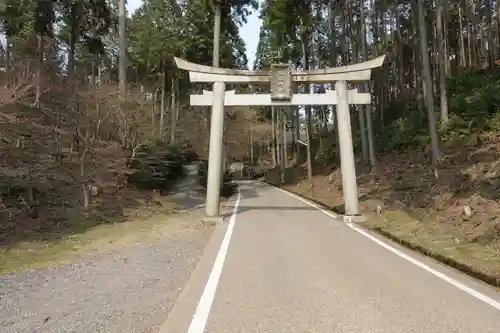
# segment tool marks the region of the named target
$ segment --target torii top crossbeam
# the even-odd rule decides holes
[[[189,71],[190,81],[203,83],[218,82],[216,81],[231,83],[258,83],[267,82],[271,80],[272,71],[267,70],[259,71],[239,70],[235,69],[219,68],[192,63],[180,58],[175,57],[174,59],[178,68]],[[348,81],[365,81],[371,79],[371,70],[375,68],[381,67],[385,58],[385,54],[371,60],[352,65],[321,69],[304,71],[290,71],[291,82],[307,83],[305,82],[326,83],[343,80]]]

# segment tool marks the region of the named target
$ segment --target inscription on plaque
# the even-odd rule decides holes
[[[292,93],[291,71],[288,64],[273,64],[271,67],[271,76],[270,80],[271,86],[271,99],[278,101],[287,101],[291,100]]]

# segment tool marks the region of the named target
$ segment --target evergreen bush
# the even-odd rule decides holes
[[[223,182],[221,190],[220,195],[227,198],[231,196],[237,192],[238,185],[234,180],[233,175],[226,169],[223,174]],[[207,186],[208,170],[208,161],[203,159],[199,165],[198,174],[198,180],[200,185],[206,190]]]
[[[129,182],[142,189],[165,189],[180,179],[185,175],[184,167],[188,162],[182,148],[176,145],[168,144],[158,140],[139,149],[132,159],[130,165],[134,172],[130,174],[128,178]]]

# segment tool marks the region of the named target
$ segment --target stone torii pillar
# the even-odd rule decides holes
[[[358,191],[355,168],[355,161],[352,136],[348,91],[347,82],[343,80],[335,82],[335,89],[337,97],[337,122],[339,138],[340,153],[342,180],[345,211],[345,216],[356,216],[360,214],[359,209]]]
[[[347,81],[362,82],[371,79],[371,69],[381,67],[386,56],[381,56],[371,60],[353,65],[307,71],[303,72],[293,71],[286,65],[280,64],[276,65],[269,71],[253,71],[218,68],[191,63],[179,58],[175,58],[177,67],[189,71],[190,82],[213,83],[213,91],[203,91],[202,95],[190,95],[190,105],[195,106],[212,106],[209,155],[209,164],[205,213],[210,219],[219,217],[220,186],[222,171],[222,144],[224,113],[224,106],[266,106],[270,105],[281,106],[304,105],[337,105],[337,122],[339,137],[342,179],[345,208],[344,222],[353,222],[362,220],[360,216],[351,127],[349,104],[371,104],[371,93],[359,93],[356,89],[348,90]],[[233,91],[225,91],[225,83],[240,83],[244,84],[269,82],[271,86],[271,94],[237,94]],[[327,90],[323,93],[315,94],[292,94],[291,83],[330,83],[335,81],[335,91]]]

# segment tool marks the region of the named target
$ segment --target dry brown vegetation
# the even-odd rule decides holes
[[[132,89],[127,103],[119,103],[116,85],[95,85],[88,82],[50,74],[47,68],[39,78],[38,71],[31,70],[30,61],[11,67],[8,82],[5,76],[1,77],[0,90],[0,243],[12,245],[18,241],[33,238],[61,237],[67,232],[74,232],[75,223],[80,228],[84,225],[74,220],[86,219],[85,228],[90,228],[98,224],[123,221],[126,217],[126,210],[146,205],[151,202],[151,193],[142,192],[126,186],[125,176],[128,171],[128,161],[136,149],[150,140],[152,129],[156,124],[150,120],[154,104]]]
[[[246,107],[234,107],[227,111],[226,117],[225,148],[229,163],[232,160],[239,161],[248,160],[250,155],[250,146],[253,139],[254,144],[254,154],[255,158],[267,155],[267,149],[271,140],[271,125],[265,122],[259,122],[256,111]]]
[[[126,175],[130,172],[129,162],[139,148],[158,138],[165,138],[171,135],[173,117],[167,114],[165,118],[165,133],[159,134],[158,122],[160,110],[158,102],[130,85],[126,102],[120,101],[116,83],[97,84],[94,77],[89,80],[81,75],[72,78],[51,74],[50,68],[44,67],[40,75],[28,57],[25,63],[18,63],[10,69],[9,80],[2,74],[0,85],[0,243],[8,246],[30,239],[58,239],[75,232],[82,232],[97,225],[125,221],[139,209],[147,207],[154,208],[159,202],[150,191],[140,191],[127,185]],[[249,122],[255,122],[253,138],[260,141],[270,127],[266,124],[258,125],[254,118],[256,113],[246,108],[227,110],[226,125],[226,146],[228,161],[243,159],[248,156],[250,143]],[[189,145],[202,157],[206,157],[208,152],[207,111],[181,104],[175,127],[175,139],[178,144]]]
[[[96,223],[103,223],[99,219],[122,216],[124,206],[131,206],[136,198],[142,198],[144,195],[123,186],[123,177],[126,170],[126,154],[119,142],[107,140],[105,130],[113,127],[108,123],[102,126],[109,114],[101,115],[87,113],[76,115],[71,121],[62,119],[58,123],[53,119],[62,116],[56,113],[46,114],[41,109],[17,103],[3,105],[0,115],[0,130],[2,137],[0,150],[1,154],[1,183],[2,189],[0,241],[4,243],[31,235],[39,237],[43,231],[64,230],[67,223],[71,224],[74,217],[83,214]],[[64,118],[72,116],[65,113]],[[104,112],[110,113],[110,108]]]

